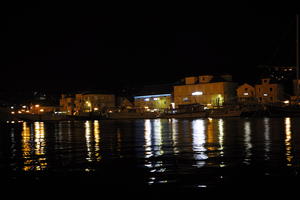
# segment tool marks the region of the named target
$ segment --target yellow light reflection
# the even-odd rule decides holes
[[[292,166],[292,158],[293,160],[292,151],[292,146],[291,141],[292,137],[291,126],[291,119],[289,118],[285,118],[285,140],[286,154],[287,166]]]
[[[98,120],[94,120],[93,122],[89,121],[86,121],[84,125],[85,127],[85,137],[86,141],[87,155],[86,160],[89,162],[98,162],[101,160],[100,147],[100,127],[99,122]],[[89,168],[85,170],[88,171],[94,170]]]
[[[245,156],[244,163],[246,164],[250,164],[250,158],[252,154],[251,152],[252,148],[251,137],[251,125],[249,121],[246,121],[244,124],[244,138],[245,152]]]
[[[94,122],[94,129],[95,145],[95,153],[96,161],[100,161],[101,160],[100,149],[100,129],[99,122],[100,121],[96,120]]]
[[[32,151],[33,150],[30,143],[31,136],[30,138],[30,128],[26,122],[23,122],[23,127],[21,135],[22,137],[22,156],[24,160],[24,164],[23,169],[24,171],[28,171],[31,170],[32,166],[31,167],[32,161],[31,159]]]
[[[204,120],[202,119],[196,119],[198,120],[193,120],[192,125],[193,134],[192,132],[193,140],[193,144],[194,158],[196,161],[196,166],[199,167],[199,168],[204,166],[205,164],[205,160],[208,158],[206,154],[206,149],[204,146],[206,137],[205,134],[205,127]]]

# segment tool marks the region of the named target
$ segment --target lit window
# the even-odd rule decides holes
[[[144,101],[150,101],[150,99],[149,98],[145,98]]]
[[[153,98],[153,100],[158,101],[156,100],[160,100],[160,98]]]
[[[249,94],[248,93],[244,93],[244,96],[248,96]]]
[[[268,96],[268,94],[264,93],[263,96]]]
[[[195,91],[197,92],[193,92],[192,95],[194,96],[203,95],[203,92],[201,91]]]
[[[188,97],[184,97],[186,98],[182,98],[184,99],[182,100],[186,102],[189,101]]]

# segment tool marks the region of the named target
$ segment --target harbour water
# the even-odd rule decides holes
[[[26,122],[10,124],[1,124],[0,145],[1,145],[0,156],[1,181],[9,188],[25,188],[29,191],[32,185],[43,189],[60,190],[66,186],[72,186],[78,189],[82,187],[91,192],[88,188],[97,188],[94,192],[115,191],[138,192],[153,194],[200,193],[230,192],[242,191],[246,194],[256,191],[268,193],[281,192],[290,194],[297,191],[300,181],[300,118],[204,118],[202,119],[166,119],[81,121],[43,122]],[[46,187],[40,185],[52,184]]]

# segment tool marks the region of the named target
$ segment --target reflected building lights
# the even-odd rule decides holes
[[[223,119],[219,119],[218,122],[218,129],[219,133],[218,137],[219,145],[220,157],[223,157],[224,155],[224,121]],[[220,167],[224,167],[226,166],[222,160],[221,163],[219,165]]]
[[[171,127],[172,140],[173,148],[174,153],[177,154],[179,153],[178,144],[178,120],[174,119],[170,119]]]
[[[22,158],[24,159],[24,163],[23,170],[26,171],[30,171],[32,167],[32,163],[31,157],[34,153],[33,148],[31,146],[31,141],[30,143],[31,138],[30,133],[30,127],[28,127],[27,122],[23,122],[23,126],[21,135],[22,137]]]
[[[292,166],[292,158],[293,160],[292,151],[292,146],[291,141],[292,137],[291,126],[291,119],[289,118],[285,118],[285,140],[286,154],[287,166]]]
[[[149,158],[153,156],[152,152],[152,148],[151,133],[152,132],[151,121],[148,119],[146,119],[144,123],[144,130],[145,146],[145,158]]]
[[[163,154],[164,153],[162,149],[162,131],[161,120],[159,119],[155,119],[153,123],[154,123],[153,137],[154,139],[154,154],[155,156],[159,156]]]
[[[24,160],[24,165],[23,170],[26,171],[38,171],[43,170],[47,168],[46,149],[45,130],[44,126],[44,122],[34,122],[33,127],[33,134],[31,134],[31,130],[28,126],[26,122],[23,122],[22,137],[22,156]]]
[[[98,120],[94,120],[94,131],[95,147],[95,155],[96,161],[100,161],[101,160],[100,149],[100,127],[99,122]]]
[[[204,166],[205,164],[205,160],[208,158],[206,154],[205,155],[206,150],[204,146],[206,137],[205,134],[205,127],[204,120],[200,119],[199,119],[192,121],[192,127],[193,133],[192,133],[194,158],[196,161],[196,166],[199,167],[199,168]]]
[[[250,158],[252,154],[251,151],[252,147],[251,140],[251,126],[250,121],[249,123],[248,121],[244,123],[244,135],[245,133],[244,137],[245,151],[245,156],[244,163],[246,164],[250,164]]]
[[[84,125],[85,127],[85,137],[86,141],[87,153],[87,157],[86,159],[90,162],[92,162],[93,161],[92,156],[92,143],[91,128],[91,123],[90,121],[86,121]]]
[[[270,127],[269,118],[264,118],[264,135],[265,143],[264,141],[265,145],[265,159],[268,160],[270,159],[269,155],[270,151]]]

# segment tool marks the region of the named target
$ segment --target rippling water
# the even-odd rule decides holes
[[[112,187],[143,191],[181,191],[212,192],[235,188],[246,190],[263,189],[261,188],[293,190],[298,186],[295,182],[300,182],[299,176],[300,144],[300,118],[235,118],[213,119],[206,119],[183,120],[171,119],[127,120],[117,121],[97,121],[59,122],[51,123],[41,122],[14,124],[2,124],[0,128],[1,132],[0,141],[1,148],[0,157],[0,166],[2,176],[7,183],[14,184],[40,183],[49,182],[57,184],[72,184],[76,183],[95,184],[103,188]]]

